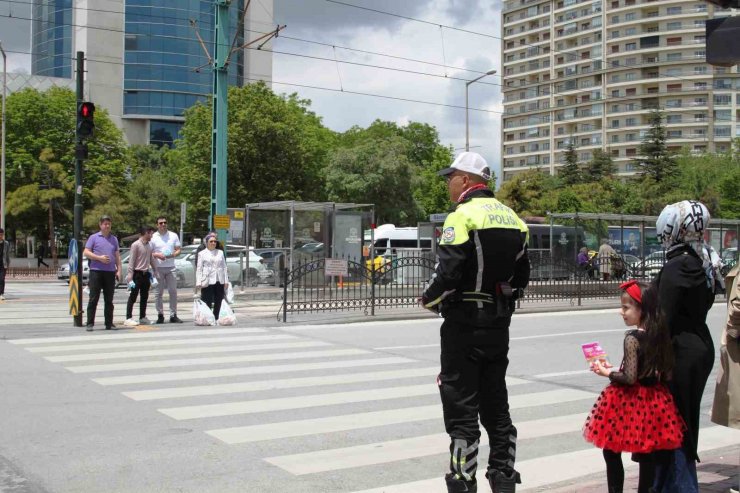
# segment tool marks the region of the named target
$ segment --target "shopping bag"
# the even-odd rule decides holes
[[[200,299],[196,299],[193,303],[193,317],[195,325],[202,326],[212,326],[216,325],[215,317],[212,311],[208,308],[207,304]]]
[[[229,283],[225,293],[225,300],[229,305],[233,305],[234,301],[234,293],[233,288],[231,283]]]
[[[219,314],[218,325],[225,326],[236,325],[236,318],[234,313],[232,309],[226,300],[224,300],[221,305]]]

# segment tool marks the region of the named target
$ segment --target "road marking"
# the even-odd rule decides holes
[[[92,360],[107,360],[137,358],[164,356],[189,355],[198,354],[239,352],[244,351],[256,351],[274,349],[290,349],[333,346],[330,342],[316,341],[300,341],[298,342],[285,342],[239,345],[211,346],[188,348],[165,349],[95,353],[89,353],[55,356],[44,356],[46,360],[53,362],[68,362]]]
[[[592,372],[589,370],[576,370],[574,371],[568,371],[548,373],[536,375],[529,377],[535,379],[540,379],[556,377],[567,376],[586,374]]]
[[[140,401],[227,394],[320,386],[339,385],[344,384],[381,381],[419,377],[427,377],[432,378],[438,374],[440,368],[436,367],[413,368],[387,371],[355,373],[297,378],[243,382],[224,384],[166,388],[137,391],[123,392],[124,395],[134,400]]]
[[[268,330],[257,328],[245,328],[217,329],[197,329],[165,331],[149,333],[115,333],[108,332],[93,335],[73,336],[66,336],[39,338],[13,339],[6,341],[12,344],[19,345],[72,342],[83,341],[90,342],[94,338],[98,337],[110,340],[169,337],[207,335],[250,333],[264,333]]]
[[[179,407],[158,409],[158,411],[176,420],[183,420],[249,414],[276,411],[301,409],[373,401],[371,402],[418,396],[435,395],[440,392],[434,380],[425,384],[333,393],[308,395],[280,398]]]
[[[514,337],[510,337],[510,341],[550,338],[555,337],[566,337],[575,335],[592,334],[600,334],[612,332],[619,332],[624,333],[624,329],[602,329],[600,330],[578,331],[562,333],[548,334]],[[374,348],[374,350],[382,351],[383,350],[419,349],[440,347],[439,342],[434,344],[415,345],[380,347]]]
[[[369,444],[266,458],[266,461],[295,475],[302,475],[358,467],[381,464],[404,460],[441,454],[449,447],[450,439],[446,432],[429,435],[397,440],[373,443]],[[568,415],[517,423],[518,440],[538,438],[571,432],[580,431],[585,421],[586,413]],[[480,447],[488,444],[485,433],[480,438]]]
[[[385,358],[376,358],[296,364],[290,365],[276,365],[234,368],[143,374],[95,378],[91,380],[103,386],[134,384],[216,378],[236,376],[255,375],[270,375],[280,373],[302,372],[315,370],[344,368],[367,367],[414,363],[414,360],[402,357],[389,357]]]
[[[361,355],[369,355],[370,351],[358,349],[336,349],[338,350],[313,351],[251,355],[229,356],[203,358],[134,362],[101,364],[65,367],[73,373],[85,373],[111,371],[119,371],[150,368],[159,368],[180,367],[219,364],[298,359]]]
[[[228,444],[253,442],[283,438],[304,436],[334,432],[368,428],[393,424],[438,419],[442,418],[442,409],[440,404],[425,406],[334,416],[322,418],[218,429],[205,431],[210,435]],[[594,399],[597,394],[571,389],[562,389],[551,391],[519,395],[510,397],[510,409],[515,409],[534,406],[543,406],[585,399]]]
[[[68,352],[86,350],[115,349],[125,349],[147,347],[170,346],[199,345],[204,343],[233,342],[250,342],[298,339],[298,336],[287,334],[271,334],[269,335],[256,335],[221,337],[208,337],[192,338],[169,340],[150,340],[130,342],[100,342],[85,344],[73,344],[52,346],[32,347],[25,348],[28,352],[37,353]]]
[[[601,450],[594,448],[590,448],[583,450],[558,454],[517,462],[515,467],[522,475],[522,485],[516,490],[524,491],[566,481],[602,473],[605,469]],[[740,431],[718,426],[712,426],[701,430],[699,441],[699,451],[703,452],[735,445],[740,441]],[[405,483],[358,491],[353,493],[443,493],[447,492],[443,478],[437,478]],[[636,463],[625,461],[625,468],[634,468]]]

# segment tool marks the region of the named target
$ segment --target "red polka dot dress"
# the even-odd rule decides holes
[[[644,338],[644,332],[640,330],[631,330],[626,333],[624,344],[624,357],[619,371],[610,373],[611,383],[604,389],[596,401],[584,425],[583,432],[585,439],[599,448],[617,452],[648,453],[658,450],[672,450],[681,446],[685,425],[683,420],[679,414],[671,394],[667,387],[654,376],[642,376],[640,370],[643,365],[640,340]]]

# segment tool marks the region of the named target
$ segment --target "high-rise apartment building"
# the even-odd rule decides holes
[[[620,175],[636,172],[632,161],[637,155],[638,147],[648,128],[647,122],[650,109],[659,109],[665,114],[669,148],[676,151],[686,146],[693,152],[723,152],[730,148],[732,138],[740,136],[740,76],[737,66],[730,68],[713,67],[705,62],[705,20],[732,13],[728,10],[721,10],[702,0],[508,0],[504,2],[502,48],[504,111],[502,130],[502,172],[504,181],[525,170],[539,168],[555,174],[564,160],[564,152],[570,141],[576,146],[579,162],[589,162],[595,149],[602,149],[611,154]]]
[[[208,65],[209,60],[190,22],[195,21],[203,43],[213,56],[214,3],[207,0],[34,0],[32,30],[32,75],[73,78],[76,51],[84,51],[86,57],[85,98],[108,110],[112,119],[123,131],[129,143],[171,144],[183,123],[185,110],[197,102],[207,100],[212,92],[213,75]],[[274,28],[272,17],[273,0],[261,0],[250,7],[243,24],[239,23],[245,0],[233,0],[230,9],[230,36],[236,48]],[[254,80],[270,81],[272,77],[272,58],[269,50],[235,49],[228,68],[229,84],[240,86]]]

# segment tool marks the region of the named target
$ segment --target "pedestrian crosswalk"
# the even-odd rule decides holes
[[[307,479],[311,487],[300,491],[370,493],[443,493],[449,441],[443,429],[442,410],[435,381],[439,365],[429,360],[329,342],[276,329],[250,328],[195,328],[181,330],[18,339],[7,341],[35,356],[126,397],[148,411],[200,431],[204,441],[213,441],[238,453],[251,449],[260,456],[263,465],[293,480]],[[580,437],[581,427],[597,393],[535,379],[507,377],[511,411],[519,432],[519,459],[517,466],[523,477],[522,492],[602,472],[604,467],[600,451],[589,446]],[[738,434],[726,428],[705,428],[701,435],[700,450],[717,449],[738,444]],[[481,436],[481,457],[487,457],[487,438]]]

